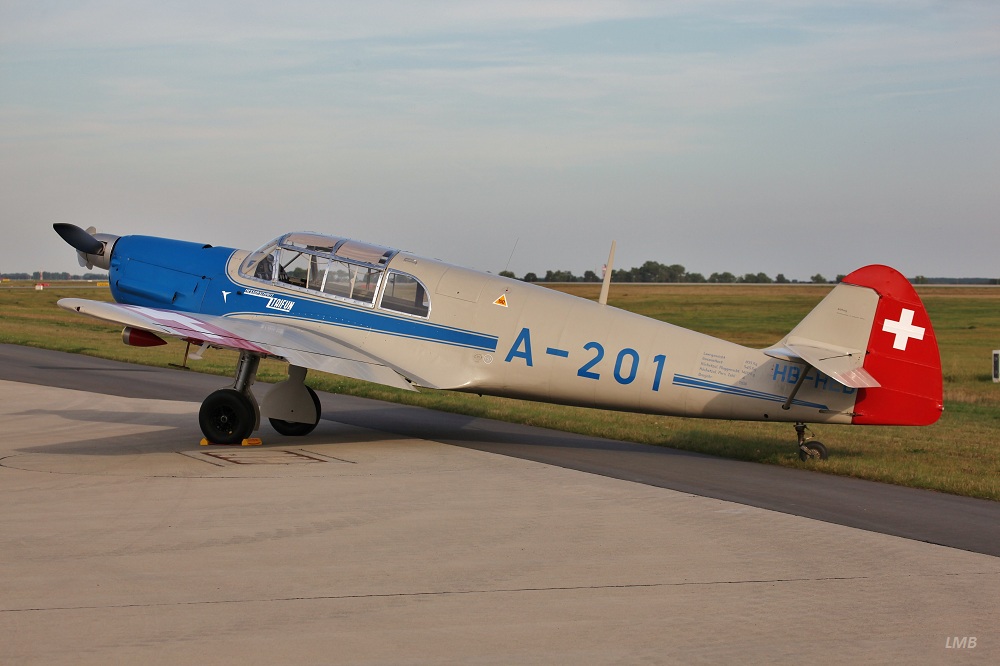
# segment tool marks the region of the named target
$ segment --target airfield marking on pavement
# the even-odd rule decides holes
[[[244,449],[181,451],[177,452],[187,457],[219,467],[226,467],[234,465],[299,465],[320,462],[330,462],[354,465],[358,462],[312,450],[302,449],[284,449],[260,449],[248,450]]]
[[[274,450],[236,451],[203,451],[204,455],[210,456],[236,465],[285,465],[323,463],[328,462],[327,460],[300,452],[281,449]]]

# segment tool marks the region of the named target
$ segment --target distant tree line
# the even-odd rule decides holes
[[[808,281],[790,280],[782,273],[778,273],[773,279],[764,272],[749,273],[739,276],[729,272],[713,273],[706,278],[702,273],[688,273],[684,266],[677,264],[667,265],[654,261],[647,261],[640,266],[627,269],[617,269],[612,272],[612,281],[619,283],[705,283],[784,284],[803,283],[824,284],[841,282],[846,276],[840,274],[833,280],[829,280],[820,274],[812,275]],[[527,282],[601,282],[603,277],[588,269],[582,276],[575,276],[571,271],[559,270],[548,270],[543,277],[529,271],[520,279]],[[931,285],[935,284],[1000,285],[1000,279],[992,278],[929,278],[922,275],[910,279],[911,283]],[[503,271],[498,275],[518,279],[512,271]]]
[[[680,264],[667,265],[654,261],[647,261],[640,266],[627,269],[617,269],[612,272],[612,281],[618,283],[741,283],[764,284],[776,283],[781,284],[799,283],[799,280],[790,280],[780,273],[773,278],[762,272],[754,274],[750,273],[739,276],[729,272],[713,273],[706,278],[702,273],[689,272]],[[532,272],[526,273],[521,279],[526,282],[601,282],[603,278],[592,271],[587,271],[581,276],[576,276],[571,271],[559,270],[555,271],[549,270],[541,277]],[[819,273],[809,278],[811,283],[825,284],[830,282]],[[518,279],[516,275],[510,271],[502,271],[501,276]],[[844,275],[836,277],[837,282],[841,281]]]
[[[78,275],[74,275],[67,272],[54,272],[44,271],[44,279],[49,280],[108,280],[107,273],[100,274],[88,273],[82,276]],[[42,273],[36,271],[32,273],[3,273],[0,278],[12,280],[38,280],[42,279]]]
[[[992,278],[947,278],[918,276],[910,280],[913,284],[944,285],[996,285],[1000,284],[1000,279]]]
[[[813,275],[808,281],[789,280],[780,272],[773,278],[762,272],[754,274],[749,273],[739,276],[729,272],[713,273],[706,278],[702,273],[688,273],[683,265],[667,265],[652,261],[647,261],[638,267],[614,270],[611,281],[621,283],[709,283],[780,284],[806,283],[823,284],[842,281],[845,275],[838,275],[832,282],[820,274]],[[543,277],[529,271],[520,280],[527,282],[583,282],[600,283],[603,278],[595,272],[588,269],[582,276],[575,276],[571,271],[559,270],[548,270]],[[931,284],[1000,285],[1000,278],[941,278],[918,276],[910,279],[913,284]],[[107,280],[107,273],[87,273],[81,276],[63,272],[46,272],[43,277],[48,280]],[[3,273],[0,278],[12,280],[41,280],[40,272],[30,273]],[[500,271],[499,276],[518,279],[512,271]]]

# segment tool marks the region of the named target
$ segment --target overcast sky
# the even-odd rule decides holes
[[[582,0],[368,2],[0,1],[0,226],[7,240],[0,271],[79,270],[74,254],[50,229],[54,221],[120,234],[150,234],[251,249],[288,230],[313,230],[374,242],[497,273],[508,266],[514,273],[600,269],[612,239],[618,240],[617,267],[628,268],[649,259],[699,272],[764,272],[804,280],[818,272],[831,278],[868,263],[889,263],[908,275],[1000,277],[1000,4],[994,0],[811,2],[800,0],[649,2]]]

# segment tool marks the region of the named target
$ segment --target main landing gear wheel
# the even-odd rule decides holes
[[[219,444],[237,444],[248,438],[256,427],[256,418],[254,405],[246,395],[234,389],[220,389],[209,395],[202,404],[199,414],[199,423],[203,433],[209,442]]]
[[[826,448],[821,442],[815,441],[809,441],[800,446],[799,451],[799,456],[801,461],[814,460],[826,460],[829,456]]]
[[[816,460],[826,460],[828,457],[828,452],[825,446],[820,442],[814,439],[811,431],[804,423],[797,423],[794,427],[797,433],[798,447],[798,454],[801,461]],[[806,435],[807,431],[810,434]]]
[[[306,388],[315,406],[316,417],[316,421],[312,423],[308,423],[292,422],[274,418],[269,418],[269,421],[272,426],[279,434],[287,436],[305,436],[312,432],[318,424],[321,412],[321,404],[317,395],[314,390],[307,386]]]

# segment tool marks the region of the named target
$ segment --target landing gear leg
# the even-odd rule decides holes
[[[803,423],[796,423],[794,427],[797,435],[799,457],[801,461],[814,460],[825,460],[829,457],[826,447],[820,442],[813,439],[812,431]]]
[[[233,388],[221,389],[209,395],[202,404],[199,414],[199,423],[203,433],[210,443],[225,444],[236,444],[246,439],[259,427],[260,411],[256,401],[250,389],[255,381],[260,359],[259,355],[248,352],[241,352]]]

